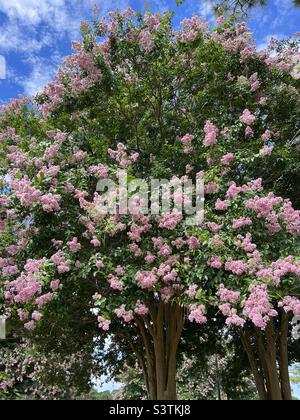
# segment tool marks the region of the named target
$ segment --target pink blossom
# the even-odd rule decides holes
[[[151,272],[139,272],[141,271],[137,272],[136,277],[137,282],[139,283],[142,289],[152,289],[158,281],[158,278]]]
[[[262,285],[254,286],[254,285],[249,287],[250,295],[246,301],[242,303],[244,307],[243,311],[244,315],[248,317],[253,323],[257,327],[264,330],[272,317],[276,317],[278,314],[271,306],[266,285]]]
[[[207,222],[207,226],[211,232],[216,233],[220,231],[223,227],[225,225],[221,224],[218,224],[214,222]]]
[[[181,138],[181,143],[186,146],[192,145],[191,144],[194,138],[194,136],[189,134],[186,134],[185,136]]]
[[[216,256],[212,257],[208,262],[208,265],[213,268],[218,269],[220,269],[222,266],[222,258],[218,256]]]
[[[205,184],[205,193],[208,194],[214,194],[219,192],[220,188],[220,186],[216,183],[212,182]]]
[[[49,212],[58,211],[60,210],[60,206],[59,204],[61,200],[61,196],[59,195],[54,195],[50,193],[50,194],[45,195],[40,198],[40,202],[42,203],[42,207],[45,212]]]
[[[79,243],[78,242],[78,238],[74,237],[72,241],[67,243],[68,246],[73,253],[74,253],[78,252],[81,248],[81,244]]]
[[[243,112],[242,116],[240,117],[240,121],[249,126],[250,126],[255,122],[256,118],[248,109],[245,109]]]
[[[241,295],[239,291],[232,291],[225,288],[223,284],[221,284],[217,293],[216,294],[221,300],[222,301],[231,304],[236,304],[240,298],[240,294]]]
[[[262,134],[262,139],[264,142],[268,142],[271,138],[273,133],[271,132],[273,131],[267,130]]]
[[[146,30],[142,30],[140,33],[139,38],[139,42],[140,48],[148,53],[152,51],[154,47],[154,42],[153,37],[150,31]]]
[[[237,315],[237,311],[234,309],[233,308],[230,315],[226,320],[226,325],[230,327],[231,326],[244,327],[244,326],[246,322],[245,320]]]
[[[74,158],[76,161],[80,161],[84,160],[87,155],[87,152],[85,152],[81,150],[80,150],[76,152],[75,151]]]
[[[29,331],[34,331],[35,329],[35,322],[33,321],[31,321],[29,322],[25,324],[24,323],[24,328],[28,330]]]
[[[228,200],[221,201],[223,200],[218,199],[215,204],[215,209],[218,211],[226,211],[228,208],[229,204]]]
[[[134,310],[135,313],[140,316],[144,316],[148,314],[149,312],[149,310],[146,305],[144,305],[141,301],[137,301],[136,306]]]
[[[60,285],[60,280],[53,280],[52,282],[51,280],[50,287],[52,290],[53,291],[57,291],[59,289]]]
[[[241,235],[238,235],[238,240],[236,244],[243,249],[248,253],[253,253],[256,249],[257,248],[256,244],[252,243],[252,235],[249,233],[247,233],[245,237]]]
[[[232,224],[232,228],[235,229],[239,229],[246,226],[251,226],[253,224],[252,220],[248,217],[242,217],[238,219],[234,219]]]
[[[260,152],[260,155],[265,156],[271,155],[273,151],[274,147],[272,146],[265,146],[260,150],[259,154]]]
[[[99,247],[101,244],[100,240],[98,240],[98,238],[94,236],[92,240],[89,242],[95,247]]]
[[[234,155],[231,153],[229,153],[225,155],[221,158],[221,163],[225,165],[229,165],[233,162],[234,158]]]
[[[247,126],[245,130],[245,136],[248,137],[252,137],[254,136],[254,132],[252,128],[249,126]]]
[[[96,264],[96,268],[99,269],[103,268],[104,266],[104,264],[102,260],[97,260],[95,266]]]
[[[229,271],[239,276],[247,272],[248,270],[248,265],[245,263],[239,260],[234,261],[232,258],[229,258],[225,264],[225,270],[228,271]]]
[[[189,317],[188,317],[190,322],[195,322],[200,324],[204,324],[207,322],[207,318],[204,316],[205,308],[203,305],[197,306],[198,305],[193,305],[191,308]]]
[[[100,164],[97,166],[91,166],[88,170],[91,174],[95,175],[95,177],[99,179],[106,178],[108,177],[108,167],[104,165]]]
[[[155,260],[156,259],[154,255],[149,251],[148,251],[146,256],[145,258],[145,262],[148,264],[152,264]]]
[[[40,321],[42,317],[41,313],[40,313],[36,311],[35,310],[32,314],[32,319],[35,321]]]
[[[164,257],[166,258],[172,254],[172,250],[169,246],[165,244],[166,245],[163,245],[160,249],[158,253],[158,257]]]
[[[198,287],[196,284],[192,284],[186,292],[187,295],[191,298],[195,297],[197,293]]]
[[[43,307],[45,304],[53,299],[53,295],[52,293],[48,293],[44,295],[43,295],[38,298],[37,298],[35,302],[38,307],[39,308]]]
[[[109,331],[111,323],[111,321],[104,318],[105,317],[100,316],[96,319],[98,320],[99,328],[103,330],[104,331]]]
[[[219,130],[209,121],[207,121],[204,128],[205,136],[204,142],[203,143],[206,147],[214,145],[217,141],[217,137]]]
[[[170,230],[174,230],[181,221],[182,219],[182,214],[174,209],[171,213],[166,213],[161,216],[160,215],[157,219],[158,224],[159,222],[159,227],[162,229]]]
[[[286,296],[283,300],[279,302],[278,307],[282,307],[286,313],[291,312],[295,315],[293,316],[300,316],[300,300],[294,297],[288,296]]]
[[[18,309],[17,312],[18,315],[20,320],[23,322],[27,320],[28,320],[29,316],[29,315],[28,311],[22,309]]]
[[[110,286],[113,290],[122,291],[123,289],[123,285],[119,280],[119,279],[111,274],[110,274],[108,279]]]
[[[200,246],[200,242],[199,241],[196,237],[192,236],[188,238],[187,243],[190,249],[192,250],[198,248]]]

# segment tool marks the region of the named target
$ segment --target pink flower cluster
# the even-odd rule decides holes
[[[52,262],[56,265],[58,273],[61,274],[65,273],[70,271],[70,267],[68,262],[66,260],[66,256],[64,252],[60,250],[50,258]]]
[[[295,234],[300,232],[300,211],[293,208],[292,203],[288,200],[286,200],[280,210],[279,215],[280,219],[281,219],[285,222],[287,231],[292,234]]]
[[[126,310],[126,305],[124,304],[122,305],[114,311],[115,315],[118,317],[116,318],[121,318],[127,323],[131,322],[134,318],[134,314],[132,310]]]
[[[299,277],[300,277],[300,265],[299,261],[294,261],[294,257],[289,256],[283,259],[280,259],[274,262],[270,266],[266,268],[262,268],[256,272],[256,277],[261,280],[267,279],[277,286],[280,284],[282,277],[289,275],[293,275]]]
[[[19,180],[12,178],[10,182],[10,187],[20,201],[23,206],[28,208],[32,208],[35,204],[40,203],[44,211],[47,212],[60,211],[60,206],[61,196],[57,194],[55,195],[50,193],[43,195],[42,192],[33,187],[31,181],[26,177]]]
[[[215,126],[215,125],[210,122],[212,121],[207,121],[204,127],[205,138],[203,143],[206,147],[211,146],[217,143],[217,136],[219,132],[219,131]]]
[[[139,44],[141,49],[148,53],[150,53],[153,49],[155,44],[154,41],[153,36],[149,30],[143,30],[140,32],[139,39]]]
[[[110,157],[118,163],[122,168],[126,168],[127,167],[138,160],[139,156],[140,155],[136,152],[132,153],[129,157],[127,153],[127,148],[124,144],[120,143],[117,146],[117,150],[108,149],[108,153]]]
[[[96,166],[93,166],[89,167],[88,171],[92,174],[96,176],[95,177],[99,179],[103,178],[107,178],[108,176],[108,168],[106,165],[100,164]]]
[[[249,80],[251,84],[251,92],[253,93],[257,91],[261,86],[261,82],[258,79],[258,73],[256,72],[250,76]]]
[[[224,165],[230,165],[234,160],[234,155],[231,153],[229,153],[225,155],[221,158],[221,163]]]
[[[111,289],[119,291],[122,291],[123,289],[123,285],[119,279],[115,276],[111,274],[109,274],[108,279],[108,281],[110,285]]]
[[[190,322],[195,322],[199,324],[204,324],[207,322],[207,318],[204,315],[205,311],[205,307],[202,305],[192,305],[192,307],[190,309],[190,313],[188,318]]]
[[[263,330],[265,329],[271,318],[275,317],[278,315],[277,311],[272,308],[269,297],[267,285],[252,285],[249,287],[250,295],[243,303],[243,314],[251,320],[255,326]]]
[[[243,112],[243,113],[240,118],[240,121],[249,126],[250,126],[254,123],[256,119],[255,115],[251,114],[251,112],[247,109],[246,108]]]
[[[215,294],[222,300],[220,301],[232,304],[236,304],[239,301],[241,293],[237,291],[232,291],[225,288],[224,284],[221,284],[217,293]]]
[[[286,296],[283,300],[279,302],[278,307],[282,307],[286,313],[291,312],[295,315],[293,316],[300,316],[300,300],[294,297],[288,296]]]
[[[284,221],[286,225],[286,230],[290,233],[296,233],[300,232],[300,210],[294,210],[290,201],[288,200],[283,201],[283,199],[274,195],[273,193],[269,193],[266,197],[255,197],[246,201],[245,206],[256,213],[258,217],[266,220],[268,224],[268,228],[271,233],[276,233],[281,230],[281,226],[279,222],[280,219]],[[281,204],[283,205],[280,209],[276,210]]]
[[[158,281],[158,278],[154,275],[152,271],[143,271],[145,272],[138,271],[135,278],[143,290],[144,289],[151,289],[155,286]]]
[[[266,130],[262,135],[262,139],[264,142],[268,142],[272,137],[272,133],[273,135],[272,131],[268,130]]]
[[[253,224],[252,220],[248,217],[242,217],[238,219],[234,219],[232,224],[232,228],[235,229],[239,229],[243,227],[250,226]]]
[[[225,211],[227,210],[229,205],[229,201],[227,200],[222,201],[221,199],[217,199],[216,203],[215,204],[215,209],[218,211]]]
[[[260,155],[264,156],[268,156],[272,154],[274,148],[273,146],[269,146],[265,145],[260,151],[260,153],[259,151]]]
[[[252,242],[252,235],[249,233],[247,233],[245,237],[241,235],[238,235],[237,237],[238,241],[237,239],[236,245],[244,250],[248,255],[249,257],[249,253],[253,253],[257,248],[257,245]]]
[[[211,258],[208,262],[208,266],[209,266],[216,269],[221,269],[223,264],[222,263],[222,258],[219,256],[215,256]]]
[[[193,151],[192,142],[194,138],[194,136],[190,134],[186,134],[185,136],[181,138],[181,142],[184,146],[184,152],[185,154],[189,154]]]
[[[68,242],[67,244],[70,249],[73,253],[77,253],[81,248],[81,244],[78,242],[78,238],[74,237],[72,240],[73,241]]]
[[[214,182],[210,182],[206,184],[205,185],[205,194],[215,194],[219,192],[220,188],[219,184],[218,184]]]
[[[193,285],[190,285],[187,291],[186,290],[186,294],[189,296],[187,297],[193,298],[197,295],[198,287],[196,284],[191,284]]]
[[[149,312],[149,310],[147,306],[140,301],[137,301],[134,311],[137,315],[142,316],[144,316],[148,314]]]
[[[244,274],[248,271],[248,264],[242,261],[238,260],[234,260],[231,258],[230,258],[226,261],[225,266],[225,270],[228,271],[229,271],[236,275],[240,276]]]
[[[166,213],[156,219],[161,229],[172,230],[174,230],[182,220],[183,217],[181,213],[175,209],[170,213]]]
[[[263,190],[262,183],[262,179],[259,178],[246,184],[241,186],[237,186],[235,182],[232,182],[229,187],[227,191],[226,196],[228,198],[234,198],[240,194],[243,193],[253,192],[255,191],[259,192]]]
[[[111,321],[104,318],[105,317],[100,316],[96,319],[98,320],[99,328],[103,330],[104,331],[109,331],[111,323]]]

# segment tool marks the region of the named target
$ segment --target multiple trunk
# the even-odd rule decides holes
[[[176,368],[177,352],[184,325],[184,310],[175,303],[153,302],[148,303],[150,314],[146,317],[136,317],[137,331],[142,340],[143,350],[134,349],[143,372],[144,378],[147,388],[149,399],[154,400],[176,400]],[[288,351],[289,316],[281,310],[280,327],[277,332],[273,320],[271,320],[264,331],[257,328],[251,331],[247,330],[241,333],[241,339],[249,360],[258,393],[261,400],[292,400],[292,395],[289,374]]]
[[[139,332],[142,338],[145,355],[138,354],[139,363],[142,368],[144,377],[148,392],[150,400],[177,400],[176,387],[176,371],[177,351],[184,325],[184,312],[182,308],[175,304],[171,304],[162,302],[153,302],[149,303],[150,317],[142,319],[137,317],[136,320]]]
[[[257,328],[253,332],[245,331],[241,333],[241,337],[243,345],[247,354],[254,377],[258,393],[261,400],[292,400],[292,394],[289,375],[288,350],[288,342],[289,317],[283,310],[281,313],[280,328],[277,333],[272,319],[264,332]]]

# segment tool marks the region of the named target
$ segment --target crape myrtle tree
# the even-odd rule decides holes
[[[299,244],[300,214],[294,208],[299,188],[288,174],[299,165],[299,150],[294,143],[299,131],[299,51],[296,37],[280,49],[274,41],[267,50],[258,52],[251,34],[243,23],[228,22],[219,17],[217,27],[211,30],[200,16],[184,20],[180,31],[173,30],[170,14],[139,16],[130,9],[123,13],[117,11],[102,19],[96,15],[93,24],[82,23],[82,42],[73,42],[74,54],[67,58],[54,79],[36,99],[36,109],[29,108],[21,101],[13,101],[1,114],[1,164],[3,191],[1,198],[1,280],[10,318],[18,317],[32,337],[46,337],[59,327],[66,335],[78,325],[84,337],[92,329],[102,342],[106,333],[111,341],[130,347],[142,369],[149,399],[176,399],[176,377],[177,351],[187,320],[199,324],[199,335],[211,312],[216,310],[223,316],[227,328],[238,329],[249,359],[261,399],[290,399],[287,342],[288,320],[294,314],[299,316]],[[95,191],[98,180],[108,179],[121,181],[116,193],[122,196],[125,182],[140,179],[172,179],[175,186],[170,197],[175,206],[168,211],[150,215],[141,210],[146,201],[133,190],[130,195],[133,212],[125,214],[116,206],[116,214],[103,214],[99,204],[104,196]],[[203,180],[205,193],[205,222],[191,227],[185,214],[177,209],[190,198],[178,188],[178,183],[189,178]],[[69,320],[68,329],[63,328],[65,319]],[[70,319],[77,313],[81,319]],[[277,323],[281,332],[277,338]]]

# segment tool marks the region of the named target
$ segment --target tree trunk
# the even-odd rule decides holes
[[[291,400],[292,398],[288,366],[288,350],[287,346],[288,330],[288,315],[282,312],[280,328],[280,333],[278,336],[279,341],[277,341],[277,336],[273,319],[269,322],[264,332],[258,328],[255,329],[255,335],[250,335],[247,331],[241,333],[241,339],[248,356],[249,361],[254,377],[258,393],[261,400]],[[277,364],[278,348],[279,343],[279,362]],[[252,344],[251,337],[253,338]]]
[[[248,332],[241,332],[241,338],[243,346],[247,354],[252,372],[254,377],[255,383],[258,393],[260,399],[263,400],[267,400],[267,392],[265,386],[264,376],[263,375],[262,368],[259,369],[259,368],[254,351],[251,344],[251,338]]]
[[[160,301],[156,314],[156,320],[153,333],[154,349],[156,361],[157,393],[157,400],[177,400],[176,379],[177,364],[176,359],[178,346],[182,333],[184,322],[184,314],[182,309],[176,304],[166,304]]]
[[[282,395],[278,369],[277,364],[277,346],[276,333],[273,319],[267,325],[265,334],[266,336],[266,340],[267,356],[266,358],[271,386],[271,400],[282,400]]]
[[[281,321],[279,343],[279,358],[280,376],[282,395],[283,400],[292,400],[292,392],[290,382],[289,368],[288,353],[288,346],[287,339],[288,341],[289,321],[289,317],[284,310],[281,310]]]
[[[150,306],[151,321],[147,318],[142,319],[137,317],[136,320],[143,342],[145,353],[145,361],[148,393],[151,400],[177,400],[176,386],[177,358],[177,351],[184,325],[184,310],[175,304],[169,304],[162,302],[151,302]]]

